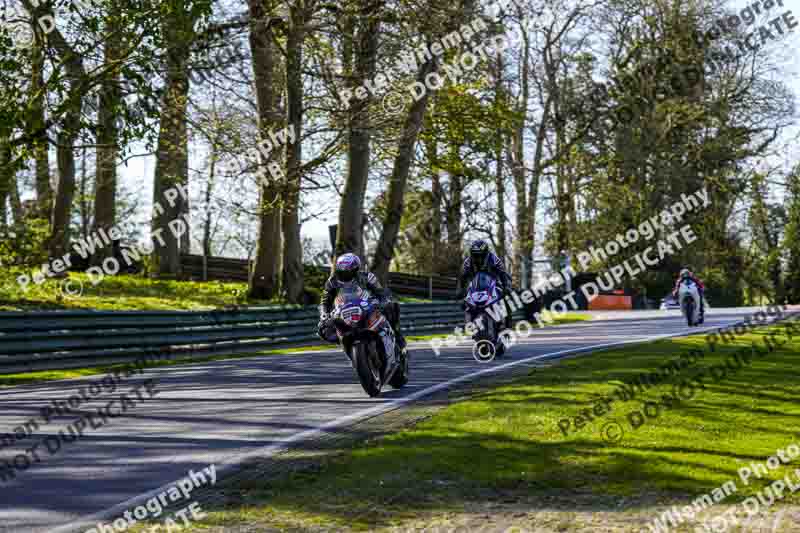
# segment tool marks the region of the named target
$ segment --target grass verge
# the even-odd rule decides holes
[[[286,302],[278,298],[267,300],[256,300],[247,298],[247,283],[211,281],[206,282],[192,281],[158,280],[139,275],[125,275],[109,276],[94,284],[90,276],[84,273],[70,272],[66,279],[47,278],[42,284],[30,283],[24,288],[16,282],[13,272],[0,273],[0,311],[30,311],[72,309],[118,310],[205,310],[236,306],[280,305]],[[400,303],[431,303],[428,299],[402,296],[397,298]]]
[[[211,512],[201,525],[205,531],[320,530],[406,531],[421,527],[462,525],[469,529],[488,524],[530,531],[642,531],[668,505],[684,506],[732,480],[737,490],[697,515],[704,520],[715,517],[800,467],[800,458],[745,484],[736,473],[740,467],[762,462],[793,443],[799,444],[800,384],[796,378],[800,354],[800,326],[779,325],[757,330],[708,351],[701,336],[668,340],[570,359],[537,369],[525,378],[449,406],[417,426],[326,459],[314,470],[296,472],[276,480],[255,482],[228,490],[228,503]],[[692,348],[703,354],[678,374],[681,380],[725,366],[734,352],[755,347],[762,353],[718,381],[709,380],[690,398],[663,408],[635,430],[629,425],[629,413],[643,410],[643,400],[659,405],[673,387],[665,382],[637,392],[635,398],[617,400],[606,415],[585,414],[631,379],[654,371]],[[787,495],[769,511],[789,509],[796,514],[800,491]],[[774,531],[795,531],[791,518],[779,516],[780,523]],[[783,345],[771,352],[764,347],[768,331]],[[608,436],[606,423],[619,423],[623,437]],[[671,531],[695,531],[689,520]],[[751,526],[737,526],[727,531],[754,531]],[[580,429],[561,430],[566,419]]]
[[[30,283],[26,289],[21,288],[12,277],[3,276],[0,291],[0,311],[24,311],[68,309],[125,310],[205,310],[234,305],[262,305],[280,303],[276,301],[246,301],[247,287],[246,283],[205,282],[157,280],[137,275],[108,276],[94,286],[88,274],[71,272],[66,279],[49,278],[40,284]]]

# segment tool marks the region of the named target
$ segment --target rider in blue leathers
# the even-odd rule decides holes
[[[475,275],[479,272],[486,272],[496,278],[501,288],[504,297],[510,293],[512,289],[512,278],[505,269],[502,260],[495,254],[490,251],[488,243],[484,240],[480,239],[473,242],[470,247],[470,252],[463,264],[461,279],[461,287],[467,287]],[[511,328],[511,313],[507,312],[505,321],[506,328]]]

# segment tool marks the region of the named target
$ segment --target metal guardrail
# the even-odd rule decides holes
[[[301,307],[266,307],[226,310],[198,311],[97,311],[83,310],[32,312],[0,312],[0,373],[14,371],[24,368],[68,368],[130,361],[150,353],[165,352],[191,355],[222,351],[232,353],[242,348],[302,345],[317,342],[316,329],[318,315],[317,306]],[[456,301],[437,303],[415,303],[401,304],[401,324],[406,335],[442,332],[464,323],[464,313]]]

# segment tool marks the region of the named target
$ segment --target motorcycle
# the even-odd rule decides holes
[[[700,315],[700,297],[697,285],[692,279],[687,278],[680,281],[678,292],[678,301],[684,317],[686,317],[688,326],[694,326],[702,324],[703,320]]]
[[[479,272],[471,282],[464,297],[466,321],[478,327],[472,338],[476,342],[475,357],[481,361],[487,361],[503,355],[505,350],[505,344],[500,338],[499,334],[502,329],[502,322],[495,321],[488,312],[491,307],[501,300],[501,294],[498,288],[496,279],[488,273]]]
[[[388,383],[394,388],[400,388],[409,381],[409,367],[408,354],[401,351],[395,340],[394,333],[386,318],[377,306],[377,302],[370,297],[369,291],[358,286],[341,288],[334,302],[334,309],[331,316],[336,332],[365,392],[371,397],[378,396],[384,384]]]

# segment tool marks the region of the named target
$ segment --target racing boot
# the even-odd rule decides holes
[[[407,350],[407,342],[404,336],[401,331],[399,326],[394,330],[395,334],[395,338],[401,353],[405,353]]]
[[[387,356],[387,362],[389,369],[398,362],[395,348],[396,346],[396,342],[394,334],[390,326],[388,325],[381,331],[380,335],[384,346],[384,350]]]

